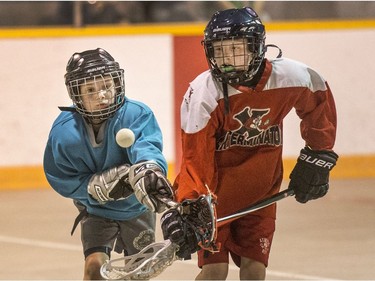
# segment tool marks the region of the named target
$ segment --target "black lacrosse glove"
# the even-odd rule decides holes
[[[306,147],[301,150],[300,155],[294,168],[290,176],[289,188],[294,189],[296,200],[301,203],[306,203],[307,201],[317,199],[324,196],[328,192],[329,186],[329,173],[336,164],[339,155],[332,151],[314,151],[307,147]]]
[[[185,220],[178,210],[174,209],[170,209],[164,213],[161,218],[161,226],[164,239],[168,239],[179,246],[178,250],[175,254],[180,258],[187,260],[191,258],[191,254],[195,252],[201,248],[198,245],[198,238],[194,230]]]
[[[134,191],[136,197],[138,201],[150,209],[151,211],[161,213],[166,209],[166,204],[160,199],[173,200],[174,198],[174,194],[171,183],[170,183],[160,167],[156,163],[152,161],[146,161],[136,164],[132,165],[129,170],[129,181]]]

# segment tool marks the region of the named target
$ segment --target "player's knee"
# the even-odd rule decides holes
[[[103,279],[100,274],[100,269],[102,265],[105,261],[106,260],[106,256],[104,254],[100,253],[95,253],[90,255],[85,259],[84,276],[84,280],[98,280]]]
[[[218,263],[216,264],[211,264],[205,265],[203,266],[201,271],[196,278],[196,280],[225,280],[227,277],[228,273],[228,269],[229,267],[227,263]]]
[[[240,275],[240,279],[243,280],[263,280],[265,279],[266,271],[266,267],[263,263],[250,259],[241,257]]]

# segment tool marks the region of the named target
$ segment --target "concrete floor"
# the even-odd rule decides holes
[[[299,204],[291,197],[278,203],[278,213],[277,228],[271,252],[267,276],[267,280],[310,280],[314,279],[335,280],[375,280],[375,179],[364,179],[360,180],[331,180],[331,189],[326,198],[305,204]],[[11,191],[0,191],[0,226],[0,280],[78,280],[82,279],[83,258],[80,241],[79,227],[73,237],[70,236],[70,230],[77,211],[70,200],[63,198],[52,190],[41,189],[39,190]],[[192,280],[199,271],[196,265],[196,256],[190,261],[177,261],[156,279],[160,280]],[[228,279],[238,279],[238,269],[231,264]],[[157,240],[161,240],[161,235],[159,230]]]

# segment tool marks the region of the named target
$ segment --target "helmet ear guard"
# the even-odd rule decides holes
[[[99,48],[94,50],[90,50],[79,53],[74,53],[68,62],[66,67],[65,82],[69,95],[73,102],[77,112],[86,118],[90,122],[104,121],[113,116],[118,109],[122,106],[125,100],[124,70],[120,69],[119,65],[110,54],[103,49]],[[108,107],[98,110],[91,110],[87,109],[83,106],[81,88],[83,86],[96,81],[103,81],[109,77],[112,79],[114,84],[114,95],[113,102],[110,103]]]

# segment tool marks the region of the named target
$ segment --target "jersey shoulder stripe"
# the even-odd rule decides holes
[[[300,87],[304,87],[309,89],[313,92],[319,91],[323,91],[327,90],[326,82],[324,78],[314,70],[308,66],[300,62],[291,59],[285,58],[281,58],[279,59],[271,60],[272,68],[272,72],[270,77],[268,80],[264,90],[269,90],[279,88]]]

